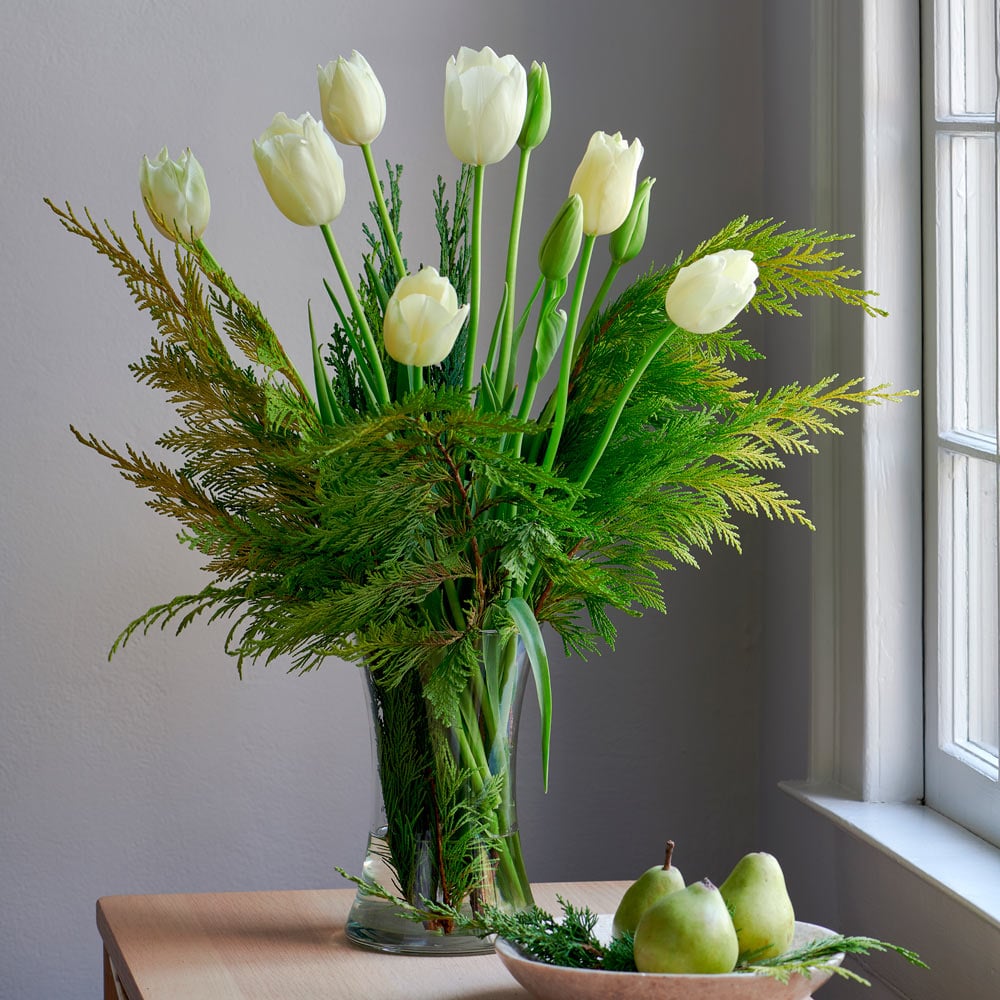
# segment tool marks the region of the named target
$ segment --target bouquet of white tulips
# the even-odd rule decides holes
[[[739,546],[733,511],[809,523],[799,504],[766,476],[786,454],[812,452],[814,435],[833,430],[836,417],[898,394],[829,379],[751,394],[731,366],[760,357],[734,324],[742,310],[793,316],[799,296],[824,295],[878,313],[830,244],[845,237],[740,218],[666,266],[650,268],[612,299],[614,280],[643,250],[654,179],[639,180],[642,144],[598,131],[591,137],[537,253],[538,278],[528,296],[518,286],[520,235],[530,157],[548,132],[552,103],[545,64],[525,68],[512,56],[462,48],[445,67],[444,122],[448,145],[462,165],[449,199],[444,181],[436,193],[439,265],[411,272],[401,245],[399,167],[380,179],[371,149],[386,120],[386,96],[368,62],[357,52],[319,69],[320,118],[277,116],[253,145],[254,160],[273,202],[291,222],[320,229],[336,273],[325,316],[308,313],[314,370],[306,376],[294,369],[275,330],[205,246],[210,197],[202,168],[189,150],[174,163],[165,151],[141,167],[141,196],[157,232],[176,243],[173,277],[137,223],[138,257],[114,231],[53,205],[64,226],[108,257],[159,331],[148,353],[132,365],[136,378],[168,393],[181,418],[157,443],[179,457],[175,468],[76,432],[181,525],[181,541],[204,556],[210,584],[150,609],[125,629],[116,647],[136,631],[173,623],[180,631],[200,616],[231,621],[226,647],[240,662],[289,655],[293,670],[306,671],[333,657],[361,663],[369,681],[384,814],[374,826],[361,890],[385,877],[400,900],[476,908],[485,901],[525,907],[531,898],[518,840],[513,801],[513,742],[523,654],[541,706],[543,767],[547,768],[552,705],[542,624],[550,626],[569,652],[585,653],[616,637],[608,610],[663,609],[659,571],[688,563],[718,540]],[[505,271],[493,278],[501,303],[496,317],[483,317],[482,219],[486,169],[517,149],[519,161]],[[343,259],[332,229],[346,198],[343,166],[336,144],[360,147],[371,181],[375,227],[356,275]],[[377,945],[394,930],[374,930],[359,917],[352,924],[361,940]],[[603,240],[607,255],[601,282],[589,282]],[[535,398],[552,366],[555,386],[546,401]]]

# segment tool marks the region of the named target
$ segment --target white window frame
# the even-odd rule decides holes
[[[813,683],[810,782],[838,785],[865,802],[920,802],[923,796],[923,725],[921,601],[922,541],[920,401],[864,409],[860,429],[818,458],[814,474],[814,512],[825,528],[813,542]],[[818,97],[812,141],[817,172],[814,206],[820,224],[856,232],[858,246],[851,246],[852,261],[860,258],[865,286],[877,289],[890,315],[884,319],[829,311],[816,324],[816,371],[860,372],[900,388],[921,386],[921,263],[919,134],[919,27],[914,0],[862,0],[860,18],[856,4],[815,3],[815,86]]]
[[[936,957],[930,973],[899,966],[891,972],[891,995],[927,1000],[950,996],[974,999],[996,996],[995,954],[1000,946],[1000,851],[924,804],[922,405],[923,398],[867,410],[849,434],[814,459],[811,510],[821,530],[812,538],[811,707],[808,780],[783,783],[782,788],[830,822],[828,829],[791,812],[786,838],[793,843],[822,833],[835,854],[827,860],[842,915],[859,915],[888,936],[901,927],[900,941]],[[858,234],[849,255],[863,270],[865,285],[879,290],[890,317],[875,320],[831,308],[812,316],[816,374],[860,372],[902,388],[922,385],[920,108],[920,5],[914,0],[811,0],[813,119],[811,142],[813,222],[819,227]]]
[[[938,466],[941,459],[938,422],[937,369],[939,365],[937,275],[938,256],[938,134],[948,131],[948,124],[940,124],[937,115],[937,71],[950,67],[934,53],[949,40],[941,34],[944,20],[934,15],[943,0],[929,0],[923,4],[924,74],[925,79],[923,160],[925,165],[924,234],[927,274],[925,289],[927,339],[926,422],[925,439],[927,521],[926,654],[926,803],[995,844],[1000,845],[1000,788],[996,757],[962,741],[962,714],[968,715],[962,672],[966,665],[956,647],[961,636],[952,636],[938,599],[951,569],[946,551],[939,553],[939,525],[948,513],[939,502],[940,490]],[[953,120],[956,133],[996,134],[996,124],[961,117]],[[969,435],[948,434],[951,454],[967,453],[975,456],[982,446]]]

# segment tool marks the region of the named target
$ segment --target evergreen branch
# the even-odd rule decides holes
[[[817,939],[770,959],[743,962],[737,966],[737,971],[743,971],[772,977],[783,983],[787,983],[792,975],[799,974],[808,978],[818,967],[869,987],[870,982],[850,970],[838,965],[827,964],[832,960],[846,954],[868,956],[872,951],[895,952],[912,964],[922,968],[929,968],[914,951],[870,937],[833,935]]]
[[[595,933],[598,916],[587,907],[578,907],[558,895],[562,916],[556,917],[536,905],[528,909],[512,912],[488,906],[471,917],[448,905],[421,899],[416,905],[396,896],[375,881],[354,876],[338,866],[337,871],[358,887],[361,893],[393,903],[407,919],[423,921],[448,917],[455,926],[481,937],[496,935],[515,947],[528,959],[550,965],[570,968],[630,972],[636,971],[632,954],[633,936],[628,934],[619,939],[604,943]],[[912,965],[928,968],[914,951],[866,936],[833,935],[813,940],[770,959],[741,961],[733,971],[750,975],[765,975],[787,984],[793,975],[809,977],[816,971],[830,972],[866,986],[872,985],[868,980],[834,962],[846,954],[867,956],[873,951],[897,953]]]

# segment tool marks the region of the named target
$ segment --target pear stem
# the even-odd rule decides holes
[[[666,841],[665,858],[662,868],[665,870],[670,870],[672,855],[676,846],[673,840]]]

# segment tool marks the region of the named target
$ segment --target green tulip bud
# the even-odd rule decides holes
[[[655,178],[647,178],[638,186],[631,209],[625,220],[611,235],[609,241],[609,249],[613,262],[619,266],[633,260],[641,251],[646,237],[651,186],[655,183]]]
[[[570,272],[579,253],[583,230],[583,202],[579,194],[573,194],[564,204],[550,226],[541,244],[538,257],[540,270],[543,276],[550,281],[563,280]]]
[[[551,96],[547,66],[543,63],[532,62],[527,81],[527,105],[523,125],[517,143],[521,149],[530,150],[541,144],[548,132],[551,118]]]

